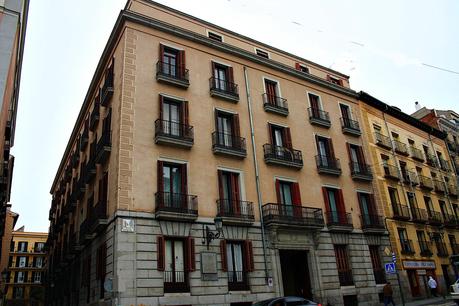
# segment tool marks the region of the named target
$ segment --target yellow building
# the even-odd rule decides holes
[[[426,295],[428,276],[433,276],[437,281],[442,291],[454,280],[453,269],[449,259],[449,255],[458,254],[459,250],[457,243],[458,235],[458,191],[454,172],[447,157],[448,153],[444,140],[447,135],[402,112],[398,108],[392,107],[363,92],[359,94],[362,122],[366,133],[365,138],[374,166],[378,196],[383,206],[392,247],[397,259],[397,265],[402,278],[401,282],[408,299]]]
[[[9,257],[7,284],[6,305],[12,304],[17,305],[44,305],[44,294],[43,279],[45,268],[46,255],[45,250],[45,245],[47,238],[47,233],[33,232],[27,232],[22,229],[13,232],[13,236],[11,241]]]

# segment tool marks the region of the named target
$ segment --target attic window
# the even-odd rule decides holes
[[[269,53],[266,51],[256,48],[256,54],[259,56],[269,59]]]
[[[220,35],[213,32],[208,31],[210,32],[208,32],[208,37],[213,40],[221,42],[223,42],[223,37]]]
[[[342,80],[329,75],[328,78],[329,82],[331,82],[333,84],[337,85],[342,86]]]
[[[297,71],[298,70],[301,71],[301,72],[309,74],[310,73],[309,68],[304,65],[300,64],[301,63],[296,63],[295,67]]]

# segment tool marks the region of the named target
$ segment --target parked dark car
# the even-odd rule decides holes
[[[322,306],[322,305],[312,301],[299,297],[287,296],[289,297],[279,297],[266,300],[254,303],[253,306]]]

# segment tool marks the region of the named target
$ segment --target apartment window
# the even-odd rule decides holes
[[[452,204],[454,214],[456,218],[459,218],[459,208],[458,204]]]
[[[219,200],[220,208],[219,206],[220,213],[228,214],[233,215],[239,215],[241,212],[241,201],[240,182],[239,173],[235,172],[226,171],[218,170],[219,192]]]
[[[296,70],[298,70],[304,73],[305,73],[309,74],[310,72],[309,68],[306,66],[302,64],[298,63],[296,63],[295,66]]]
[[[459,254],[459,248],[457,244],[456,239],[454,235],[451,234],[449,235],[448,236],[450,243],[451,248],[453,253],[453,255],[455,255]]]
[[[341,103],[339,104],[342,117],[346,126],[350,125],[349,124],[349,121],[352,119],[351,114],[350,107],[348,105],[342,104]]]
[[[234,86],[233,71],[232,67],[227,66],[218,63],[212,62],[213,80],[214,78],[213,87],[214,89],[225,92],[231,92],[235,91]]]
[[[331,139],[316,135],[316,144],[318,153],[318,157],[319,165],[325,167],[331,167],[335,168],[337,166],[336,163],[332,141]]]
[[[14,288],[13,286],[13,295],[15,299],[24,299],[24,287],[19,287],[15,286]]]
[[[376,207],[375,207],[373,195],[366,193],[358,192],[358,196],[359,202],[362,218],[363,225],[369,226],[370,225],[376,225],[379,221],[376,217]]]
[[[346,245],[334,245],[334,248],[337,266],[340,284],[342,286],[346,286],[353,285],[354,283],[352,273],[352,271],[350,267],[348,258],[347,247]]]
[[[299,184],[295,182],[284,181],[282,180],[276,179],[275,184],[276,193],[277,197],[277,202],[281,205],[279,208],[282,214],[292,216],[297,214],[301,212],[294,208],[295,206],[300,207],[301,205],[301,198]]]
[[[43,252],[44,250],[44,246],[45,244],[41,242],[36,242],[34,245],[34,251],[37,252]]]
[[[382,131],[381,126],[374,124],[373,123],[373,128],[375,132],[381,134]]]
[[[28,258],[29,257],[23,256],[19,256],[21,257],[17,257],[16,267],[19,267],[23,268],[27,266]]]
[[[400,161],[399,162],[400,168],[402,176],[405,182],[410,182],[410,180],[409,171],[408,171],[406,162]]]
[[[348,152],[351,164],[351,168],[354,172],[359,173],[366,172],[366,164],[364,155],[362,147],[354,144],[348,144],[350,143],[347,144]]]
[[[343,194],[341,189],[330,188],[328,187],[323,187],[322,189],[324,197],[325,206],[327,211],[328,223],[340,224],[347,223],[345,206]]]
[[[160,95],[160,119],[162,123],[162,133],[172,136],[178,137],[182,137],[187,135],[187,128],[189,123],[188,101],[180,101],[176,100]]]
[[[195,270],[195,266],[194,239],[190,237],[184,238],[177,238],[158,236],[158,270],[164,271],[164,292],[185,292],[189,291],[188,276],[188,272]]]
[[[416,231],[418,241],[421,253],[421,255],[426,256],[431,256],[432,254],[429,244],[427,241],[426,236],[424,231]]]
[[[268,59],[269,59],[269,53],[266,51],[256,48],[256,54],[261,57]]]
[[[310,93],[308,93],[308,96],[311,109],[312,115],[314,118],[321,118],[322,106],[321,102],[320,101],[320,97],[317,95]]]
[[[369,245],[370,256],[374,275],[376,284],[384,284],[386,281],[385,275],[385,271],[382,267],[380,255],[379,246],[375,245]]]
[[[10,252],[14,252],[15,244],[16,243],[12,240],[10,243]]]
[[[8,267],[13,267],[13,256],[9,256],[8,261]]]
[[[279,91],[278,82],[266,79],[264,80],[265,90],[266,94],[268,103],[275,105],[279,104],[277,102],[279,95],[280,97]]]
[[[185,75],[185,51],[172,48],[161,44],[160,47],[160,54],[162,70],[160,71],[164,74],[173,78],[183,78]]]
[[[35,257],[34,260],[34,267],[38,268],[42,268],[43,266],[43,259],[45,258],[41,257]]]
[[[408,202],[411,208],[416,208],[418,207],[416,198],[415,193],[411,192],[407,192],[407,194]]]
[[[446,206],[446,203],[442,200],[437,201],[439,202],[440,210],[444,219],[444,220],[448,220],[450,219],[449,216],[448,210]]]
[[[20,241],[19,243],[18,241],[18,250],[16,251],[21,252],[27,252],[28,246],[28,242],[24,242]]]
[[[221,111],[216,111],[215,116],[217,135],[216,139],[219,146],[222,146],[232,148],[234,147],[239,148],[241,147],[240,139],[240,135],[239,118],[238,114],[234,114]]]
[[[41,279],[42,277],[41,272],[34,272],[33,275],[34,273],[33,278],[33,282],[36,283],[41,283]]]
[[[423,197],[425,205],[430,216],[435,211],[433,205],[431,198],[427,196],[425,196]]]
[[[187,173],[186,164],[178,164],[160,161],[158,161],[158,195],[160,200],[158,204],[163,207],[172,208],[187,208]]]
[[[23,272],[25,271],[17,271],[15,275],[16,279],[15,283],[22,283],[26,282],[27,278],[27,271]]]
[[[276,126],[278,125],[269,124],[268,126],[271,145],[275,147],[275,154],[278,156],[283,157],[285,153],[290,155],[290,152],[285,152],[287,148],[288,149],[292,149],[292,143],[291,139],[290,128],[286,127]]]
[[[253,271],[254,265],[253,257],[252,242],[248,240],[242,241],[238,241],[222,240],[220,245],[221,249],[222,263],[222,270],[228,272],[228,285],[230,290],[248,290],[248,277],[247,272]]]
[[[336,85],[343,86],[343,83],[341,79],[328,75],[327,78],[329,82]]]
[[[411,240],[408,239],[408,235],[407,234],[406,229],[402,228],[398,228],[398,232],[401,246],[401,249],[403,253],[413,253],[414,251],[412,245]]]
[[[223,42],[223,37],[220,35],[213,32],[208,31],[208,37],[213,40],[221,42]]]

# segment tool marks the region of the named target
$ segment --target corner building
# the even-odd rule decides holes
[[[50,212],[49,261],[47,305],[105,305],[114,300],[123,305],[249,305],[253,302],[280,295],[299,295],[335,305],[375,305],[385,280],[382,262],[390,260],[384,251],[390,244],[384,226],[382,205],[374,195],[372,171],[363,141],[357,94],[349,88],[348,77],[337,72],[151,1],[128,1],[116,24],[92,81],[52,186],[53,201]]]
[[[408,300],[429,296],[427,282],[429,276],[435,277],[441,292],[448,292],[449,286],[455,281],[454,271],[448,256],[458,254],[458,195],[457,180],[449,159],[445,140],[446,134],[402,112],[398,108],[392,107],[361,91],[359,96],[364,128],[368,132],[364,138],[373,161],[377,186],[377,196],[383,205],[392,247],[397,259],[397,268],[400,272],[402,287]]]

